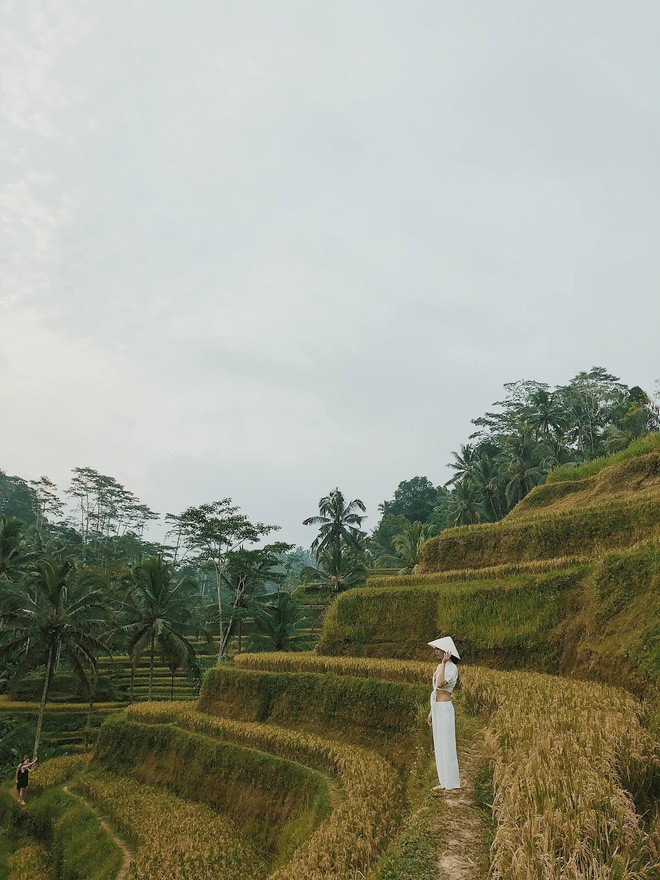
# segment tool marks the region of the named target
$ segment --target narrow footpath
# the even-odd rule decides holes
[[[446,801],[447,809],[442,811],[442,852],[438,861],[439,880],[484,880],[488,872],[488,848],[486,843],[489,833],[489,823],[484,811],[475,801],[475,781],[488,756],[485,741],[485,727],[477,733],[468,746],[458,754],[462,789],[444,793],[440,796]]]
[[[64,791],[80,800],[90,812],[94,814],[98,820],[100,825],[106,833],[119,849],[122,853],[122,864],[116,876],[116,880],[126,880],[132,859],[130,851],[123,841],[119,838],[113,829],[93,805],[77,792],[72,790],[67,786],[63,786]]]

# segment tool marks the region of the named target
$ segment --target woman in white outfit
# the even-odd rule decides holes
[[[434,792],[460,788],[459,768],[456,749],[455,716],[452,698],[452,693],[458,681],[458,669],[455,661],[461,658],[451,637],[443,637],[428,643],[433,648],[439,662],[433,675],[433,689],[431,693],[431,708],[427,720],[433,731],[434,750],[439,783],[433,790]]]

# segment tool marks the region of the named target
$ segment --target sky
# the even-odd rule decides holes
[[[450,476],[445,464],[507,382],[527,378],[558,385],[596,364],[650,391],[659,376],[660,55],[657,50],[660,9],[655,2],[595,0],[565,3],[350,0],[261,0],[0,0],[0,470],[30,479],[46,474],[65,488],[72,467],[90,466],[117,479],[163,514],[228,496],[251,518],[283,526],[279,538],[308,546],[314,533],[301,522],[334,487],[367,503],[369,529],[400,481],[422,474],[441,484]]]

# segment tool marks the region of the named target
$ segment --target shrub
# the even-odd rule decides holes
[[[279,880],[340,880],[358,871],[365,873],[400,824],[402,794],[398,776],[390,764],[374,752],[312,735],[268,725],[221,719],[170,704],[148,704],[131,708],[128,715],[143,721],[175,722],[187,729],[268,751],[290,760],[316,767],[338,777],[342,787],[343,797],[329,817],[295,853],[291,862],[272,875]]]
[[[231,822],[215,813],[210,807],[182,800],[166,790],[146,785],[136,786],[134,781],[124,778],[116,778],[95,772],[88,772],[78,777],[77,786],[109,819],[122,835],[135,849],[128,880],[215,880],[259,880],[266,875],[266,867],[246,841],[240,838]]]
[[[132,775],[141,782],[165,786],[177,795],[203,801],[225,814],[240,826],[243,832],[254,837],[279,861],[290,857],[291,853],[330,812],[330,794],[325,776],[301,764],[228,742],[220,741],[170,725],[142,723],[132,720],[134,716],[111,718],[102,729],[95,754],[95,763],[114,773]]]
[[[39,844],[33,843],[20,848],[8,858],[7,864],[9,869],[8,880],[55,880],[55,874],[49,862],[48,852],[45,847]]]

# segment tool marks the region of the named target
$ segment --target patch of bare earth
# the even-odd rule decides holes
[[[489,835],[488,819],[475,800],[475,780],[488,756],[484,735],[486,729],[482,729],[472,739],[469,745],[459,755],[461,789],[439,793],[438,797],[443,799],[445,808],[442,812],[442,838],[443,850],[438,861],[438,869],[441,880],[484,880],[488,871],[488,854],[486,841]]]

